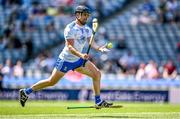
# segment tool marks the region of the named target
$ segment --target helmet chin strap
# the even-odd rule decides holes
[[[81,25],[85,25],[85,23],[82,23],[77,17],[76,15],[76,18],[79,22]],[[79,14],[82,16],[82,13]]]

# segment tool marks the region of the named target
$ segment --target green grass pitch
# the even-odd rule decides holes
[[[93,102],[82,102],[64,101],[66,102],[60,101],[28,101],[26,107],[24,108],[21,107],[18,101],[4,101],[0,100],[0,119],[180,119],[180,105],[176,105],[157,103],[135,103],[119,102],[115,102],[115,104],[119,104],[123,105],[123,108],[114,109],[103,109],[99,110],[93,109],[79,109],[69,110],[65,108],[68,106],[88,106],[93,105]]]

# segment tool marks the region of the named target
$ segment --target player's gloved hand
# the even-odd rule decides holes
[[[85,53],[84,55],[83,53],[81,57],[84,59],[88,60],[89,59],[89,55]]]
[[[107,52],[111,51],[107,48],[107,44],[104,45],[98,48],[99,51],[102,52]]]

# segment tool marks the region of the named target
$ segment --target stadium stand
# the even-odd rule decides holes
[[[176,50],[176,44],[178,43],[180,36],[179,32],[180,32],[179,28],[179,24],[174,24],[168,23],[170,24],[164,24],[160,22],[156,21],[155,23],[143,23],[139,22],[136,26],[131,24],[131,20],[133,16],[133,11],[139,12],[138,14],[142,14],[139,11],[143,9],[143,4],[140,4],[134,8],[134,7],[128,11],[125,11],[123,14],[117,15],[109,21],[104,26],[110,38],[114,38],[112,39],[114,40],[122,35],[123,35],[128,39],[127,42],[129,49],[131,49],[132,53],[136,56],[141,60],[147,62],[150,60],[154,60],[155,61],[159,64],[164,62],[168,60],[168,59],[172,59],[176,64],[179,68],[179,62],[177,61]],[[157,6],[159,2],[155,1],[151,1]],[[125,21],[129,20],[129,22]]]
[[[9,8],[7,4],[9,3],[5,1],[3,5],[3,1],[0,9],[1,19],[0,25],[3,26],[1,30],[3,33],[6,28],[4,28],[4,24],[7,24],[7,28],[12,29],[11,33],[12,32],[17,35],[20,39],[21,43],[25,44],[27,39],[31,38],[33,46],[33,53],[36,54],[40,53],[42,51],[48,47],[53,47],[56,43],[60,43],[63,38],[63,29],[67,23],[68,23],[73,20],[73,16],[72,18],[74,6],[78,4],[86,4],[94,11],[96,7],[96,4],[90,0],[86,1],[80,1],[77,3],[75,5],[73,0],[63,1],[53,1],[49,0],[45,1],[42,0],[38,1],[31,1],[27,2],[18,0],[20,1],[20,5],[19,5],[15,3],[11,3],[10,6],[15,6]],[[101,3],[104,4],[104,8],[101,9],[110,15],[114,10],[114,13],[117,9],[122,7],[125,1],[126,0],[121,0],[113,1],[115,2],[105,0]],[[13,53],[12,52],[17,52],[12,50],[10,53],[7,49],[8,58],[12,58],[16,61],[18,57],[14,57]],[[0,60],[5,61],[6,57]],[[21,60],[24,60],[26,56],[22,56],[25,57]]]

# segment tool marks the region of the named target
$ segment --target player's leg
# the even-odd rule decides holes
[[[93,86],[95,95],[100,95],[100,86],[101,74],[100,70],[92,63],[93,62],[87,61],[85,67],[81,67],[76,69],[76,71],[77,71],[83,74],[87,75],[93,79]]]
[[[25,106],[25,102],[27,101],[28,97],[28,95],[34,91],[36,91],[40,90],[49,86],[53,86],[54,85],[63,77],[65,73],[62,72],[57,70],[55,67],[51,75],[48,79],[42,80],[38,82],[31,87],[26,89],[21,89],[20,92],[20,102],[23,107]]]
[[[81,67],[76,69],[76,71],[81,73],[87,75],[93,79],[93,85],[95,96],[95,101],[96,105],[101,106],[107,106],[105,107],[110,106],[113,104],[111,103],[107,103],[106,101],[102,100],[101,101],[100,94],[100,87],[101,77],[101,73],[99,69],[90,61],[87,61],[85,67]]]
[[[48,79],[42,80],[33,85],[32,88],[33,91],[37,91],[47,87],[50,86],[52,86],[56,84],[64,75],[64,73],[60,71],[58,71],[55,67],[51,75]]]

